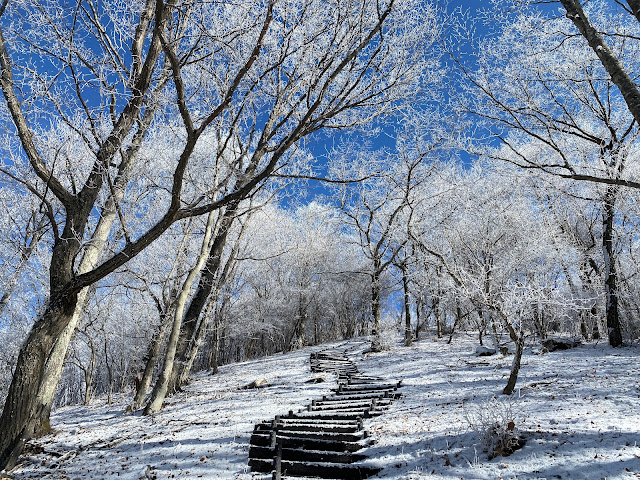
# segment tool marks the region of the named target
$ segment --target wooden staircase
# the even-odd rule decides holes
[[[333,394],[314,400],[306,408],[296,413],[290,410],[286,416],[276,416],[274,420],[257,424],[250,439],[249,464],[253,472],[270,473],[273,480],[291,476],[316,477],[330,479],[361,480],[377,474],[381,469],[357,464],[368,456],[357,452],[369,444],[367,432],[363,429],[363,419],[382,414],[400,394],[396,392],[401,383],[390,383],[380,378],[363,375],[346,354],[361,345],[348,343],[339,347],[311,354],[311,372],[335,373],[339,380]]]

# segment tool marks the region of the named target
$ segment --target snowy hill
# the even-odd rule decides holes
[[[587,345],[564,351],[534,356],[529,348],[525,354],[516,394],[507,399],[499,395],[509,372],[511,357],[476,357],[474,337],[459,335],[448,346],[445,341],[422,340],[409,348],[397,346],[388,351],[354,358],[363,373],[403,380],[403,398],[395,402],[387,413],[364,423],[374,442],[366,451],[368,464],[385,467],[378,477],[392,479],[440,478],[444,479],[549,478],[576,479],[640,479],[640,349],[636,347],[612,349],[604,345]],[[56,434],[38,440],[11,475],[16,479],[238,479],[247,480],[267,477],[249,472],[247,461],[249,438],[255,423],[298,408],[327,393],[337,383],[329,374],[321,384],[308,382],[320,375],[309,372],[309,354],[322,347],[310,347],[296,352],[222,367],[216,376],[198,376],[184,392],[171,398],[162,412],[152,417],[123,414],[128,398],[113,404],[96,403],[59,409],[51,417]],[[503,422],[513,421],[515,431],[520,431],[527,444],[510,456],[490,459],[481,447],[479,422],[491,421],[491,415]],[[243,391],[242,386],[265,377],[270,387]]]

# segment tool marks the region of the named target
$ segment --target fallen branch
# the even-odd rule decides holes
[[[533,382],[529,384],[522,387],[522,389],[528,388],[532,388],[532,389],[539,386],[547,386],[557,382],[559,378],[557,378],[547,381],[545,381]]]

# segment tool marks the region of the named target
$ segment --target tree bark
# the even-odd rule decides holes
[[[580,33],[587,41],[589,45],[595,53],[611,78],[620,91],[626,103],[629,110],[639,125],[640,123],[640,91],[633,80],[615,55],[610,49],[600,34],[591,24],[584,12],[579,0],[559,0],[567,12],[566,16],[574,23]],[[628,1],[635,15],[638,13],[638,1]]]
[[[416,321],[415,336],[415,340],[418,340],[421,328],[421,315],[423,307],[423,303],[420,299],[416,299]]]
[[[94,346],[91,343],[91,358],[88,366],[85,372],[85,392],[84,401],[85,405],[88,405],[92,399],[93,391],[93,381],[95,373],[96,353]]]
[[[622,343],[622,335],[619,311],[619,304],[617,282],[617,273],[615,251],[613,243],[614,237],[615,201],[617,193],[617,187],[608,187],[604,202],[603,219],[603,231],[602,244],[604,259],[604,267],[606,304],[606,316],[609,339],[609,344],[613,347],[619,347]]]
[[[202,244],[200,253],[195,265],[190,271],[185,280],[179,295],[176,300],[171,331],[166,349],[163,365],[151,395],[151,397],[143,413],[145,415],[153,414],[160,410],[168,392],[171,379],[172,372],[175,367],[174,362],[179,340],[180,333],[183,321],[184,308],[193,283],[202,270],[207,259],[207,254],[214,226],[214,211],[208,215],[205,233]]]
[[[217,374],[219,369],[219,354],[220,350],[221,328],[221,312],[215,312],[212,336],[212,340],[210,348],[210,353],[208,363],[208,367],[211,371],[211,375]]]
[[[156,110],[151,108],[145,114],[131,146],[125,153],[123,159],[118,168],[118,172],[112,193],[101,212],[100,217],[89,242],[86,246],[76,274],[86,273],[95,267],[103,251],[117,215],[117,205],[122,201],[134,162],[152,118],[152,112]],[[39,390],[37,401],[41,406],[36,424],[35,437],[50,433],[50,414],[57,387],[61,378],[66,354],[76,328],[81,319],[94,291],[86,287],[78,293],[77,305],[73,317],[57,340],[47,361],[43,381]]]
[[[127,412],[132,412],[138,410],[143,406],[145,399],[153,378],[153,373],[159,357],[162,344],[169,325],[169,319],[172,318],[170,312],[161,315],[160,324],[158,330],[151,341],[146,355],[145,367],[137,387],[132,404],[127,407]]]
[[[381,327],[381,293],[380,272],[377,268],[372,276],[371,293],[371,311],[373,323],[374,335],[379,336]]]
[[[179,374],[178,381],[179,386],[185,385],[188,381],[188,378],[200,347],[202,343],[209,324],[211,319],[211,311],[215,302],[215,298],[217,295],[217,288],[207,305],[195,333],[183,367]]]
[[[406,273],[406,268],[402,268],[402,277],[404,297],[405,323],[405,346],[411,346],[413,342],[413,335],[411,323],[411,305],[409,291],[409,284],[408,279]]]
[[[33,437],[36,429],[39,410],[43,408],[36,400],[43,378],[44,370],[48,355],[52,351],[55,341],[70,321],[75,308],[75,294],[52,302],[42,316],[36,321],[20,351],[15,370],[5,403],[0,423],[0,469],[9,469],[13,467],[26,442]]]
[[[380,271],[374,270],[371,283],[371,316],[373,324],[373,331],[372,333],[374,337],[372,345],[372,350],[377,351],[381,349],[381,340],[380,336],[381,322],[380,318],[381,312],[381,298]]]
[[[216,277],[219,273],[224,247],[239,205],[239,200],[228,205],[220,221],[214,238],[208,249],[208,254],[206,258],[206,263],[201,274],[196,291],[185,314],[175,351],[175,364],[169,379],[168,391],[172,393],[180,387],[179,378],[188,378],[189,372],[183,372],[187,362],[189,346],[193,339],[199,319],[216,282]]]
[[[514,391],[518,376],[521,364],[521,360],[524,347],[524,335],[521,333],[515,340],[516,350],[512,364],[510,375],[507,384],[504,388],[502,393],[506,395],[511,395]]]
[[[437,294],[432,297],[434,302],[434,311],[436,323],[436,328],[437,338],[443,338],[443,327],[442,314],[440,306],[440,296]]]
[[[516,349],[509,378],[507,383],[502,393],[506,395],[511,395],[514,391],[520,369],[522,356],[524,347],[524,333],[521,329],[519,336],[510,321],[503,315],[502,315],[504,323],[508,331],[511,340],[515,343]]]

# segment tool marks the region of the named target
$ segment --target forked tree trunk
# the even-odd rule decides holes
[[[200,273],[206,263],[210,240],[213,232],[215,214],[212,211],[208,216],[206,229],[199,256],[196,263],[187,276],[184,282],[178,298],[176,299],[171,332],[169,338],[167,345],[163,364],[149,401],[142,414],[147,415],[155,413],[161,409],[169,388],[172,371],[174,368],[174,361],[182,324],[185,305],[192,286],[196,278]]]
[[[138,154],[144,137],[150,124],[155,108],[150,107],[144,116],[134,137],[132,144],[123,155],[123,159],[119,166],[112,193],[102,210],[100,217],[89,242],[85,247],[84,253],[78,267],[77,274],[86,273],[95,267],[103,251],[116,218],[118,205],[123,199],[133,165]],[[56,341],[54,348],[47,360],[43,380],[37,395],[37,403],[41,406],[38,411],[38,417],[35,421],[34,437],[50,433],[50,415],[55,395],[63,370],[65,357],[77,325],[84,315],[84,311],[95,291],[87,287],[78,292],[77,304],[73,317]]]
[[[75,234],[78,231],[84,231],[89,214],[86,206],[81,207],[69,205],[67,209],[67,221],[61,236],[57,238],[53,247],[49,273],[50,299],[45,311],[36,321],[21,348],[0,420],[0,469],[12,468],[26,441],[43,429],[40,423],[43,410],[50,409],[50,405],[43,404],[38,394],[46,380],[46,365],[53,351],[57,339],[72,320],[77,305],[78,291],[62,289],[74,278],[73,262],[80,249],[80,243]],[[44,428],[51,429],[47,423]]]
[[[181,386],[178,381],[179,377],[188,378],[189,372],[183,373],[187,360],[189,346],[192,341],[200,317],[207,303],[209,297],[214,287],[220,267],[225,244],[238,208],[239,200],[229,204],[220,218],[219,223],[216,227],[215,237],[207,250],[206,262],[201,274],[196,291],[185,314],[183,324],[178,339],[175,356],[175,366],[169,377],[168,391],[172,393]]]

